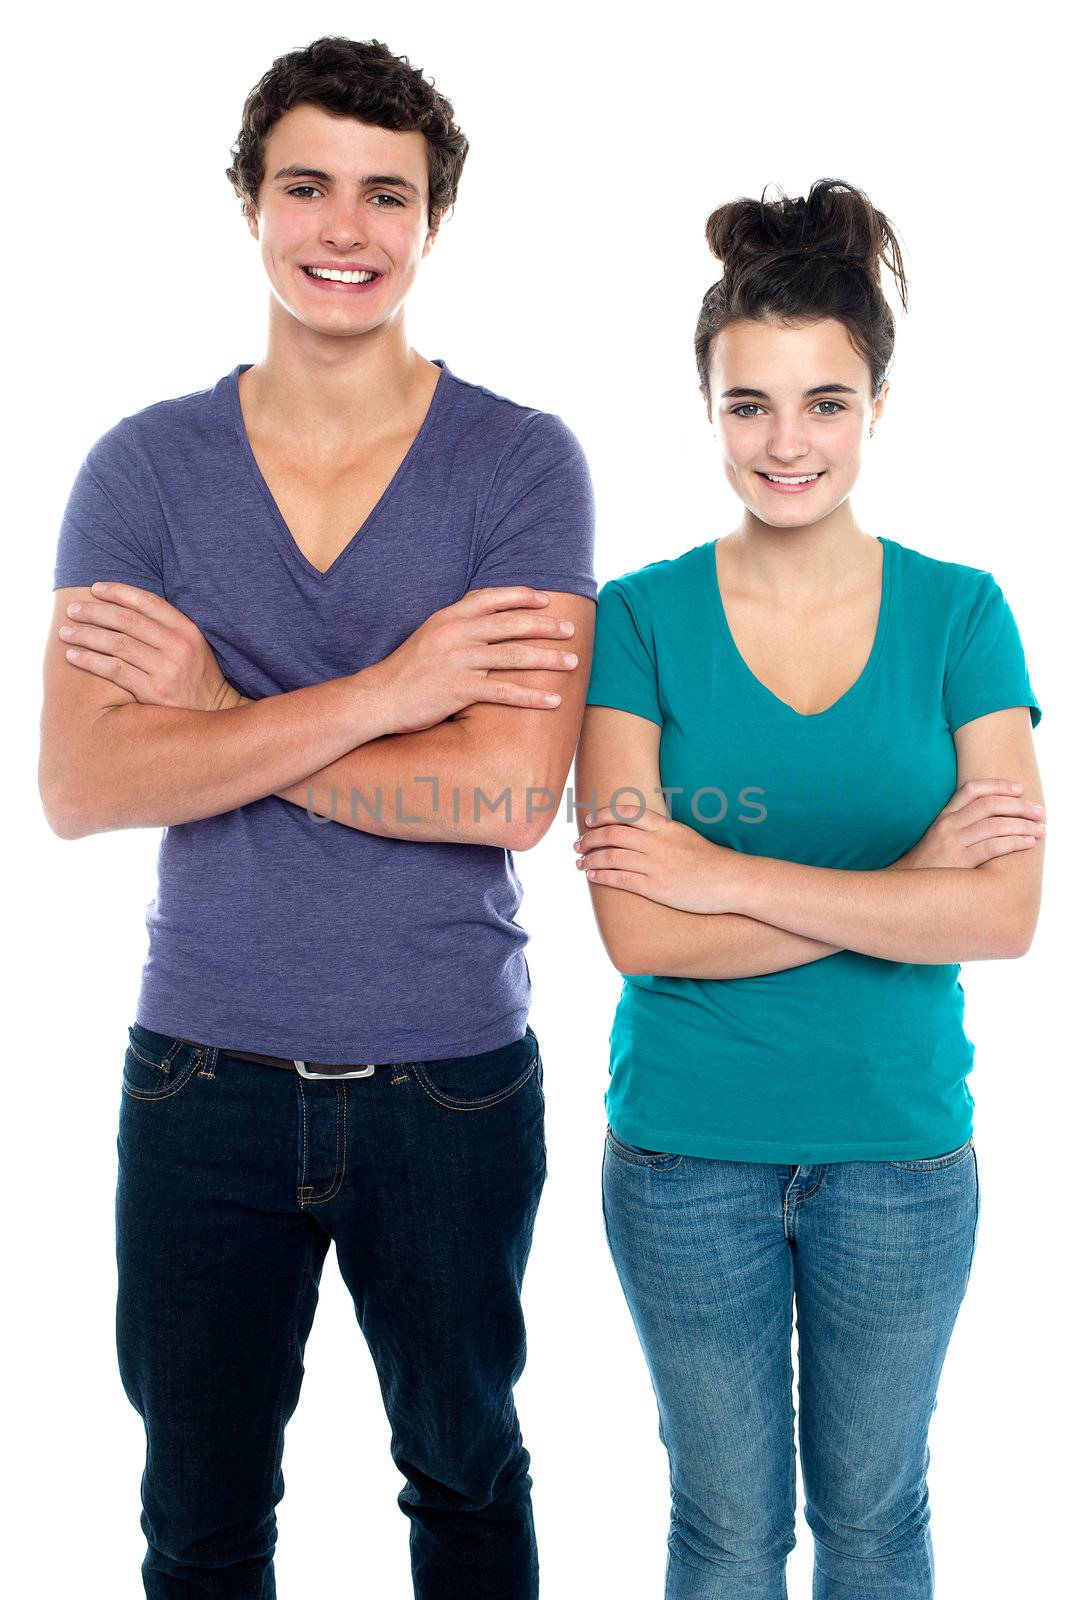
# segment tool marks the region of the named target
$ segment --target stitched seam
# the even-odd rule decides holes
[[[134,1056],[144,1064],[153,1067],[162,1072],[167,1073],[180,1050],[183,1041],[177,1041],[165,1055],[159,1060],[145,1056],[131,1040],[128,1047]]]
[[[529,1079],[535,1071],[538,1057],[531,1064],[518,1081],[493,1095],[471,1100],[456,1100],[441,1094],[418,1066],[414,1063],[414,1072],[425,1091],[435,1102],[448,1109],[459,1111],[472,1111],[485,1108],[498,1103],[516,1093]]]
[[[919,1171],[934,1171],[955,1165],[964,1159],[972,1144],[972,1136],[964,1145],[942,1157],[915,1160],[910,1162],[889,1161],[885,1163],[900,1170]]]
[[[131,1097],[146,1100],[152,1100],[169,1097],[181,1091],[192,1078],[198,1061],[202,1055],[201,1046],[196,1046],[187,1067],[178,1078],[169,1082],[161,1089],[154,1091],[147,1091],[135,1088],[123,1078],[122,1090]],[[156,1066],[155,1062],[148,1062],[147,1065]],[[138,1059],[145,1060],[140,1055]]]
[[[324,1193],[315,1195],[313,1184],[302,1183],[298,1189],[300,1207],[321,1203],[334,1197],[342,1185],[346,1167],[347,1130],[346,1125],[347,1093],[346,1084],[340,1083],[335,1086],[338,1097],[336,1120],[336,1139],[334,1177],[328,1190]],[[303,1095],[304,1125],[306,1130],[306,1098],[300,1082],[300,1088]],[[307,1154],[305,1139],[303,1169],[301,1176],[305,1178]],[[342,1118],[344,1137],[341,1141]]]

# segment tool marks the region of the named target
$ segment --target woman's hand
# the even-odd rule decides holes
[[[597,885],[622,888],[676,909],[700,913],[717,913],[732,910],[737,866],[743,859],[740,853],[712,843],[693,829],[662,814],[632,805],[618,805],[595,812],[585,818],[585,829],[573,847],[580,852],[576,864]],[[620,823],[616,816],[632,818]]]
[[[894,869],[975,868],[991,858],[1032,847],[1046,832],[1045,813],[1043,806],[1025,800],[1018,791],[1022,787],[1003,780],[970,780],[959,789],[919,841],[892,865]]]
[[[123,583],[93,583],[94,600],[71,604],[67,609],[72,623],[59,631],[68,644],[79,647],[66,658],[79,668],[109,680],[130,692],[139,703],[182,709],[214,711],[245,703],[245,699],[223,676],[213,652],[200,630],[184,613],[150,591]]]

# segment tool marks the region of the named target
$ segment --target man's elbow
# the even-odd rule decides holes
[[[552,826],[559,810],[562,797],[562,790],[527,777],[523,781],[523,786],[515,797],[517,803],[513,806],[513,820],[508,825],[508,848],[517,851],[530,850],[542,841]]]
[[[101,823],[89,817],[72,802],[50,791],[41,790],[41,798],[45,817],[53,833],[59,838],[65,840],[79,839],[104,830]]]
[[[81,838],[93,830],[85,825],[85,820],[79,815],[68,786],[61,783],[51,771],[42,754],[38,768],[38,790],[45,817],[51,830],[58,838],[66,840]]]

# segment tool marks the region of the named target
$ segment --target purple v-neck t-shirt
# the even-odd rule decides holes
[[[421,429],[376,507],[324,574],[301,554],[257,465],[244,424],[236,379],[250,364],[239,365],[212,387],[155,404],[121,419],[93,445],[75,477],[59,533],[53,588],[121,580],[161,595],[197,623],[230,683],[255,700],[354,673],[388,656],[435,611],[455,603],[471,588],[521,584],[595,597],[592,491],[582,447],[560,417],[515,403],[457,376],[440,360],[441,375]],[[531,998],[525,932],[516,920],[523,893],[510,850],[492,846],[388,839],[308,815],[305,806],[271,795],[219,815],[165,828],[159,847],[157,893],[147,908],[148,947],[135,1019],[144,1027],[218,1046],[330,1063],[436,1059],[491,1050],[523,1037]]]

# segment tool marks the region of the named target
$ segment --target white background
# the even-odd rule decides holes
[[[863,530],[995,574],[1015,612],[1046,721],[1035,733],[1053,834],[1060,747],[1060,171],[1051,164],[1058,65],[1035,7],[647,7],[258,4],[253,6],[36,8],[9,42],[4,101],[7,353],[8,746],[17,752],[8,781],[5,1052],[6,1501],[5,1574],[16,1594],[140,1596],[142,1425],[120,1387],[114,1351],[113,1189],[122,1056],[135,1007],[159,832],[134,829],[64,843],[48,830],[35,787],[41,670],[58,521],[87,447],[119,418],[156,400],[202,388],[264,352],[268,283],[225,174],[245,94],[275,56],[328,32],[382,39],[436,78],[472,143],[456,211],[417,283],[408,313],[412,343],[468,379],[563,416],[586,446],[598,497],[598,581],[729,531],[741,509],[725,482],[698,393],[690,342],[701,295],[721,271],[702,241],[707,212],[738,195],[805,194],[818,176],[856,182],[897,225],[911,281],[887,405],[852,499]],[[533,1466],[544,1597],[661,1595],[669,1490],[652,1389],[603,1238],[599,1193],[609,1029],[620,980],[601,949],[563,816],[536,850],[518,857],[548,1104],[549,1175],[525,1287],[530,1357],[516,1396]],[[965,966],[983,1216],[971,1284],[952,1339],[931,1432],[930,1494],[940,1598],[1046,1595],[1060,1572],[1060,1139],[1062,1108],[1052,842],[1041,929],[1027,958]],[[287,1432],[277,1565],[279,1594],[410,1596],[407,1538],[375,1375],[330,1253],[299,1407]],[[809,1596],[812,1556],[800,1481],[791,1596]]]

